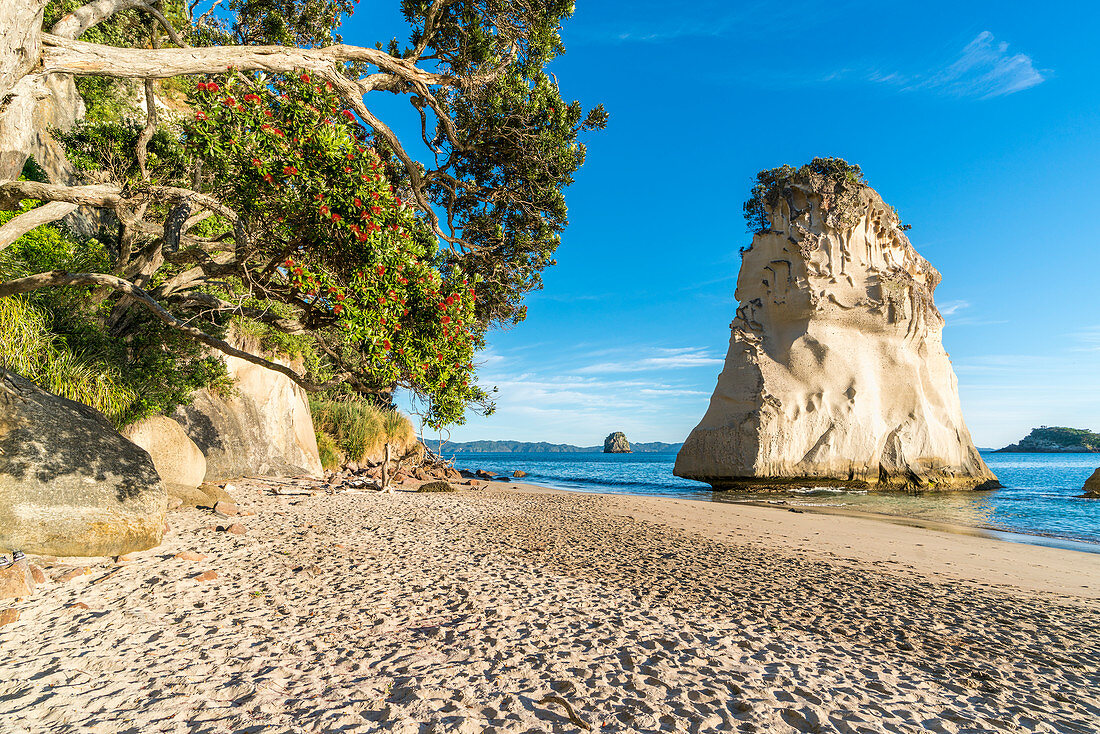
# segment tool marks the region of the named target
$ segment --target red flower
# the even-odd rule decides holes
[[[330,211],[327,205],[323,205],[319,207],[319,212],[324,216],[328,216]]]
[[[216,92],[220,90],[220,88],[218,84],[214,82],[206,83],[206,90],[210,92]]]
[[[258,167],[262,165],[262,161],[261,160],[257,158],[253,158],[251,162],[253,166],[254,166]]]
[[[336,304],[333,308],[333,313],[338,315],[339,314],[344,310],[344,308],[343,304]]]
[[[270,110],[264,110],[264,114],[269,117],[273,117],[273,112]]]
[[[298,174],[298,169],[294,166],[286,166],[283,170],[284,175],[290,176]]]
[[[204,82],[198,82],[196,86],[197,90],[201,91],[205,91],[208,85]]]
[[[376,215],[379,215],[381,212],[381,208],[377,206],[371,206],[371,212]]]
[[[300,76],[300,80],[307,83],[310,81],[310,77],[308,73],[304,73]]]
[[[388,340],[384,340],[383,345],[385,350],[390,350],[391,348],[391,344]]]
[[[261,102],[261,98],[258,95],[249,93],[243,97],[246,102],[259,103]]]
[[[231,95],[223,100],[223,104],[227,107],[231,108],[236,106],[237,102]]]
[[[368,235],[365,233],[361,233],[357,236],[357,240],[360,242],[366,241],[368,239]]]
[[[384,266],[380,265],[376,267],[377,276],[382,277],[385,273],[386,269]]]
[[[453,301],[455,300],[453,296],[448,296],[446,300],[447,305],[451,305],[455,302]]]
[[[331,215],[331,219],[333,222],[337,222],[342,220],[342,217],[338,214],[334,213]]]
[[[451,321],[450,317],[445,315],[441,319],[441,323],[446,324],[447,324]]]
[[[295,275],[302,275],[302,271],[303,272],[301,267],[295,267],[293,271]]]
[[[354,205],[358,208],[362,208],[362,203],[360,199],[358,198],[354,198],[353,201]]]
[[[294,263],[294,261],[290,258],[288,258],[284,263],[287,267],[291,267]]]
[[[263,178],[264,178],[264,180],[270,184],[274,184],[274,179],[272,175],[270,174],[265,174]]]
[[[345,300],[346,296],[344,293],[337,293],[335,297],[337,301],[341,301]]]
[[[395,202],[396,206],[401,207],[402,205],[402,201],[400,197],[395,197]]]
[[[205,120],[208,118],[207,117],[204,112],[200,111],[198,111],[195,115],[196,120]]]
[[[354,121],[354,114],[349,110],[346,109],[342,111],[342,113],[349,121]]]

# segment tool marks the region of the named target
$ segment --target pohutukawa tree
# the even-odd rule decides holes
[[[110,305],[106,326],[120,339],[142,319],[155,319],[215,349],[280,371],[311,391],[342,384],[359,393],[386,395],[399,385],[425,397],[431,425],[459,421],[466,406],[487,401],[474,379],[474,356],[488,327],[524,319],[523,295],[540,285],[567,220],[563,193],[585,156],[579,133],[605,125],[605,112],[565,102],[545,66],[563,51],[559,31],[573,4],[565,0],[401,0],[401,10],[411,30],[407,46],[364,47],[341,44],[335,28],[352,9],[350,0],[232,0],[218,12],[208,0],[97,0],[81,6],[62,0],[6,0],[0,30],[0,208],[22,212],[0,227],[0,250],[31,229],[80,213],[99,213],[99,236],[112,256],[105,272],[40,271],[0,282],[0,298],[53,287],[86,288],[89,297]],[[287,334],[308,336],[327,363],[325,381],[233,347],[218,329],[233,316],[245,316]],[[81,121],[73,78],[138,79],[144,91],[142,123]],[[404,96],[421,122],[417,140],[403,140],[376,114],[371,100],[382,94]],[[128,43],[107,43],[100,31],[123,16],[132,27]],[[48,181],[20,175],[30,155],[48,170]]]

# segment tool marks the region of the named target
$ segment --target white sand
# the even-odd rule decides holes
[[[0,732],[9,732],[577,732],[562,706],[538,703],[551,691],[574,704],[582,718],[601,731],[864,732],[1095,732],[1100,730],[1100,557],[847,518],[685,501],[501,489],[455,494],[369,494],[274,498],[257,483],[241,483],[236,491],[249,532],[241,537],[207,529],[227,521],[197,510],[171,514],[172,530],[161,547],[145,553],[99,585],[91,583],[115,566],[105,561],[79,580],[41,585],[36,596],[8,605],[21,609],[20,621],[0,628]],[[185,549],[209,555],[202,563],[171,558]],[[215,569],[216,580],[194,581],[191,575]]]

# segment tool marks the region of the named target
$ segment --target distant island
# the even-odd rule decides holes
[[[448,455],[470,453],[603,453],[604,445],[582,447],[568,444],[553,444],[544,442],[493,441],[449,442],[421,439],[425,445],[437,453]],[[650,442],[632,444],[630,448],[633,453],[677,453],[683,443]]]
[[[1026,437],[1017,443],[999,449],[995,453],[1100,453],[1100,434],[1086,429],[1041,426],[1032,430]]]

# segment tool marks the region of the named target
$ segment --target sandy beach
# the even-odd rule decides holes
[[[6,605],[20,610],[20,620],[0,628],[0,732],[561,732],[594,731],[853,732],[1096,732],[1100,724],[1100,556],[864,519],[671,499],[578,494],[496,483],[485,489],[446,493],[272,495],[270,482],[234,482],[237,502],[250,516],[228,520],[198,509],[172,513],[164,544],[121,563],[99,558],[46,565],[52,580],[83,566],[89,573],[41,584],[34,596]],[[231,521],[247,527],[240,535],[213,529]]]

